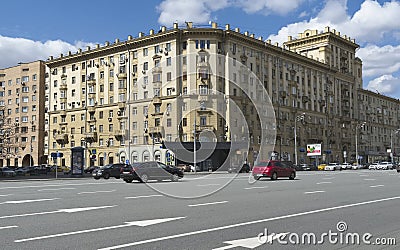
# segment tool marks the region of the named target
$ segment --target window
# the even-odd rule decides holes
[[[22,122],[28,122],[28,116],[22,116]]]
[[[81,121],[84,121],[85,119],[85,114],[81,114]]]
[[[167,72],[167,81],[171,81],[172,77],[172,73],[171,72]]]
[[[143,56],[147,56],[148,54],[148,48],[144,48],[143,51]]]
[[[32,80],[35,81],[37,80],[37,75],[35,74],[33,75],[32,76]]]
[[[28,103],[29,101],[29,97],[22,97],[22,102],[24,103]]]
[[[132,111],[132,115],[137,115],[137,107],[133,107]]]
[[[136,59],[138,58],[138,53],[136,49],[134,52],[133,50],[133,58]]]
[[[187,126],[187,118],[183,118],[182,121],[182,126],[185,127]]]
[[[168,96],[172,95],[173,89],[171,88],[167,88],[167,96]]]
[[[100,79],[104,79],[104,71],[101,71],[100,74]]]
[[[154,47],[154,53],[156,54],[160,52],[160,47],[161,46],[157,45],[155,46]]]
[[[76,90],[74,88],[71,92],[71,96],[74,97],[76,92]]]
[[[23,113],[27,113],[28,112],[28,108],[29,107],[26,106],[22,107],[22,111]]]
[[[109,124],[109,132],[113,132],[113,124]]]
[[[157,113],[161,113],[161,105],[159,104],[155,104],[155,111],[156,115]]]
[[[153,90],[154,96],[158,97],[159,95],[160,97],[160,89],[158,88],[154,88]]]
[[[75,122],[76,117],[74,116],[76,115],[71,115],[71,122]]]
[[[161,125],[161,121],[160,118],[156,118],[154,121],[155,123],[155,127],[159,127]]]
[[[172,62],[171,61],[171,57],[168,57],[166,60],[166,66],[171,66]]]
[[[23,76],[22,78],[22,82],[28,82],[29,80],[29,76]]]
[[[55,87],[57,87],[58,83],[57,80],[54,80],[53,85]]]
[[[199,94],[202,95],[207,95],[208,93],[208,86],[206,85],[200,85],[199,88]]]
[[[168,118],[167,121],[167,127],[171,127],[172,125],[172,119]]]
[[[114,89],[114,84],[113,83],[109,83],[109,91],[113,91]]]
[[[109,75],[111,78],[114,77],[114,71],[115,70],[111,69],[110,68]]]
[[[148,62],[144,62],[143,66],[143,70],[146,71],[148,70]]]
[[[200,116],[200,126],[206,126],[207,124],[207,117],[205,116]]]
[[[132,124],[132,128],[133,130],[137,130],[137,122],[133,122]]]

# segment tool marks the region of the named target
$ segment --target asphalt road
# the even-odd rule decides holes
[[[167,181],[153,182],[148,185],[134,182],[129,184],[117,179],[102,180],[84,179],[0,181],[0,249],[171,249],[373,249],[398,249],[400,242],[400,175],[395,171],[348,170],[332,172],[298,172],[296,180],[279,179],[275,182],[265,178],[252,184],[253,179],[246,174],[239,174],[236,178],[233,174],[189,175],[177,183]],[[316,244],[307,244],[314,241],[311,234],[315,235]],[[387,245],[376,245],[377,239]],[[359,236],[360,244],[355,239]]]

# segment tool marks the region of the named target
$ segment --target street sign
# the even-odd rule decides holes
[[[63,153],[59,152],[54,152],[52,153],[51,154],[51,158],[59,158],[63,157]]]
[[[129,160],[125,160],[125,164],[129,164],[130,161]]]

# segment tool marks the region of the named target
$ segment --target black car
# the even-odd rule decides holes
[[[228,168],[228,173],[235,173],[237,172],[242,173],[246,172],[244,173],[249,173],[250,171],[250,166],[247,164],[243,164],[239,170],[239,165],[233,165]]]
[[[84,169],[84,173],[92,173],[96,170],[100,168],[99,166],[91,166],[89,167]]]
[[[169,179],[175,182],[184,177],[184,172],[180,169],[174,166],[166,165],[164,163],[152,161],[152,162],[135,163],[130,166],[125,166],[122,170],[121,177],[125,182],[130,183],[135,180],[142,182],[147,182],[150,180],[157,180],[161,181],[162,180]]]
[[[114,177],[117,179],[121,178],[120,177],[120,174],[123,168],[127,166],[127,164],[119,163],[115,163],[117,164],[110,164],[103,166],[98,169],[93,171],[91,175],[95,178],[93,179],[99,179],[102,177],[105,179],[109,179],[110,177]]]

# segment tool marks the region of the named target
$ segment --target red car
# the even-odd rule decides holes
[[[268,177],[272,179],[270,180],[275,180],[279,177],[289,177],[289,179],[293,180],[296,176],[296,172],[294,168],[290,167],[290,165],[280,161],[271,160],[271,161],[260,162],[253,167],[253,172],[252,170],[253,177],[257,180],[258,180],[262,177]]]

